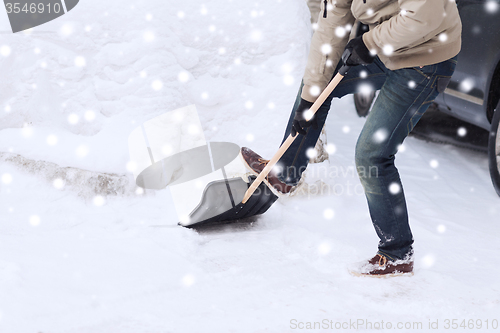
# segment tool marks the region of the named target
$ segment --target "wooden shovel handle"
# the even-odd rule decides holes
[[[276,153],[267,164],[265,168],[261,172],[245,193],[242,203],[245,204],[268,174],[285,152],[290,146],[293,142],[297,136],[293,137],[291,133]],[[320,95],[311,107],[310,110],[315,114],[316,112],[326,99],[332,92],[343,78],[345,74],[344,75],[337,73],[336,75]]]

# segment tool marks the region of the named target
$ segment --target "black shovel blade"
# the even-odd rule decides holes
[[[189,216],[189,224],[179,222],[179,225],[189,228],[203,227],[208,225],[225,224],[230,223],[253,216],[262,214],[266,212],[278,198],[263,182],[262,182],[245,204],[241,202],[246,191],[256,178],[255,176],[251,176],[248,184],[239,178],[228,180],[223,180],[209,183],[205,189],[200,203]],[[214,211],[220,214],[214,215]],[[229,206],[228,202],[232,203]]]

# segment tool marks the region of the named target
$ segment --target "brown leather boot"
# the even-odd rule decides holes
[[[348,270],[352,275],[359,276],[382,277],[389,277],[406,275],[410,276],[413,275],[413,259],[403,260],[399,260],[393,261],[382,255],[378,254],[369,260],[356,265]]]
[[[247,147],[243,147],[240,152],[245,165],[257,176],[265,167],[269,161],[264,159],[259,155]],[[268,187],[275,190],[280,194],[287,194],[291,192],[294,187],[287,184],[279,180],[274,170],[271,170],[265,178],[264,181]]]

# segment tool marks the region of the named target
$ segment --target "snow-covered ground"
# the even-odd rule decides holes
[[[322,178],[330,192],[312,196],[310,192],[278,200],[270,210],[252,223],[240,223],[198,232],[177,226],[178,219],[169,190],[137,192],[128,168],[127,135],[142,122],[185,105],[196,104],[207,140],[226,141],[249,147],[269,158],[279,144],[305,64],[310,28],[307,6],[303,0],[287,1],[151,1],[85,0],[65,16],[23,34],[0,33],[0,312],[0,332],[282,332],[306,330],[308,323],[320,322],[325,330],[355,322],[393,329],[422,323],[422,331],[430,331],[429,322],[438,322],[439,330],[472,318],[476,329],[481,321],[483,330],[500,319],[500,258],[500,202],[490,183],[486,155],[408,138],[396,159],[405,189],[415,241],[416,261],[414,277],[386,279],[355,278],[347,272],[346,265],[374,256],[378,240],[370,222],[366,202],[354,169],[354,145],[365,120],[357,117],[350,96],[334,102],[326,127],[331,154],[328,162],[314,166],[309,179]],[[9,30],[7,16],[0,10],[0,31]],[[358,325],[358,331],[368,330],[367,325]]]

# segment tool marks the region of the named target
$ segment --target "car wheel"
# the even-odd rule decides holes
[[[354,96],[354,101],[357,114],[361,117],[365,117],[368,115],[369,111],[374,99],[375,99],[375,91],[367,93],[355,93]]]
[[[490,132],[489,142],[488,146],[489,164],[490,173],[493,184],[496,191],[500,197],[500,124],[500,102],[497,107],[492,120],[492,124]]]

